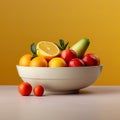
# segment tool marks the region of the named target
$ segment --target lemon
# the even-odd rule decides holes
[[[57,57],[53,58],[49,61],[48,66],[49,67],[67,67],[67,65],[65,61],[65,60],[60,57]]]
[[[38,42],[36,46],[37,54],[38,56],[42,56],[47,60],[49,60],[53,58],[54,57],[58,56],[60,54],[60,50],[57,45],[52,42],[46,41],[42,41]]]

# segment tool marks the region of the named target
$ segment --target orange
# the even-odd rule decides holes
[[[33,56],[30,54],[26,54],[22,56],[19,60],[19,65],[22,66],[29,66],[31,60]]]
[[[65,61],[65,60],[60,57],[57,57],[53,58],[49,61],[48,66],[51,67],[67,67],[67,65]]]
[[[47,60],[45,58],[41,57],[37,57],[33,58],[30,62],[30,66],[39,67],[47,67],[48,65]]]
[[[41,41],[37,43],[36,47],[37,51],[37,55],[39,56],[43,56],[45,59],[49,60],[53,58],[54,57],[58,56],[60,54],[60,50],[57,45],[52,42],[46,41]]]

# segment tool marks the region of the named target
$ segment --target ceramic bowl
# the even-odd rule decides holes
[[[57,68],[43,67],[25,67],[17,65],[16,67],[17,67],[18,74],[21,78],[22,80],[30,83],[33,87],[39,84],[43,86],[44,87],[46,91],[63,92],[74,91],[87,87],[94,83],[98,78],[101,73],[103,67],[102,65],[98,66],[84,67],[61,67]]]

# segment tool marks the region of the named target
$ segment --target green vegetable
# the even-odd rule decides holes
[[[76,43],[69,49],[71,49],[75,51],[77,55],[77,57],[82,58],[90,43],[89,39],[87,38],[83,38]]]

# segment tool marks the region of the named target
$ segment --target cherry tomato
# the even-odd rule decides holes
[[[37,96],[42,96],[44,92],[44,88],[40,85],[39,85],[35,86],[35,88],[33,90],[34,95]]]
[[[18,89],[19,93],[23,96],[27,96],[30,95],[31,91],[32,91],[32,87],[30,83],[26,82],[21,83],[18,87]]]

